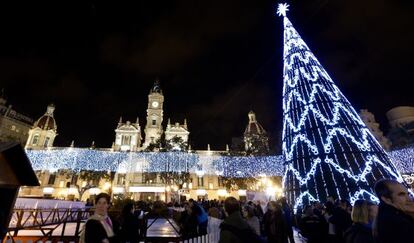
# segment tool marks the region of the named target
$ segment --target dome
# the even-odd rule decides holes
[[[244,134],[245,135],[255,135],[253,134],[261,135],[266,134],[266,132],[262,126],[258,123],[256,119],[255,114],[252,110],[248,114],[249,119],[249,123],[246,128]]]
[[[57,127],[56,122],[53,116],[53,113],[55,108],[56,107],[52,104],[47,107],[47,112],[35,122],[34,127],[38,127],[42,129],[43,130],[55,130],[56,132]]]

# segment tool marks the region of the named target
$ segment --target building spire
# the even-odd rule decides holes
[[[253,123],[256,122],[256,118],[255,113],[251,110],[248,114],[249,119],[249,123]]]
[[[47,108],[46,115],[53,117],[53,114],[55,109],[55,105],[52,103],[50,104],[49,104]]]
[[[153,86],[150,93],[158,93],[162,94],[162,91],[160,85],[160,81],[158,77],[157,77],[154,82]]]

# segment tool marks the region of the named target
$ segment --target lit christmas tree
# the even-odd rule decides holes
[[[283,182],[285,193],[290,203],[294,205],[295,210],[303,205],[316,201],[325,202],[327,198],[331,196],[337,199],[348,199],[352,204],[358,199],[368,199],[379,202],[373,191],[373,186],[376,181],[382,178],[394,178],[401,182],[404,181],[383,149],[379,144],[346,98],[341,92],[294,28],[286,15],[288,4],[279,4],[278,14],[284,17],[284,76],[283,99],[283,153],[286,164],[286,168]]]

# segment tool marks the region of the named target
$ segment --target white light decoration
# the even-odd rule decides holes
[[[283,77],[283,116],[282,147],[286,171],[283,180],[284,190],[289,202],[294,204],[295,211],[302,206],[316,201],[325,202],[329,196],[339,199],[348,199],[352,204],[357,200],[363,198],[378,202],[372,190],[374,183],[381,178],[393,178],[403,183],[403,179],[386,153],[370,132],[354,109],[310,50],[286,16],[288,4],[279,4],[277,14],[283,17],[284,28]]]
[[[270,176],[274,176],[283,175],[283,156],[227,156],[209,155],[180,152],[160,152],[156,153],[142,152],[115,152],[108,150],[95,150],[80,148],[55,148],[48,150],[25,150],[31,162],[34,170],[46,170],[53,172],[62,169],[70,169],[78,172],[83,170],[100,171],[111,171],[119,173],[148,172],[162,172],[167,171],[196,173],[201,176],[205,174],[212,175],[218,175],[228,177],[255,177],[260,174],[266,174]]]
[[[277,15],[278,14],[280,16],[286,16],[286,12],[290,9],[288,9],[289,5],[285,3],[282,3],[278,5]]]
[[[204,159],[202,155],[197,155],[180,152],[168,153],[117,152],[76,148],[57,148],[49,150],[27,150],[26,152],[35,170],[47,170],[50,172],[54,172],[60,169],[71,169],[77,171],[85,170],[102,171],[111,171],[119,173],[144,172],[161,172],[167,170],[186,172],[196,172],[197,166],[202,160],[205,168],[210,168],[203,173],[213,175],[239,177],[253,177],[282,176],[286,173],[284,163],[283,155],[273,156],[217,156],[208,160]],[[401,173],[408,174],[414,172],[414,146],[389,152],[388,154],[396,167]],[[303,176],[301,180],[310,176],[310,173]],[[87,182],[83,180],[82,187],[85,187]],[[314,160],[316,166],[321,160]],[[164,165],[168,162],[168,168]],[[328,146],[327,151],[331,150]],[[164,162],[156,162],[160,160]]]
[[[54,188],[52,187],[44,187],[43,189],[43,193],[46,194],[52,194],[54,190]]]

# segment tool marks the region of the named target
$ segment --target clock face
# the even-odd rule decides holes
[[[153,101],[155,102],[152,102],[152,107],[157,108],[159,104],[157,101]]]

